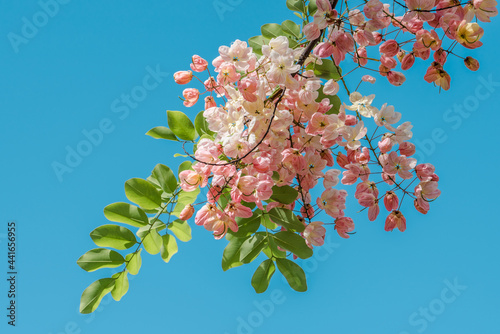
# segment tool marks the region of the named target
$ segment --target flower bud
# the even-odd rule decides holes
[[[190,64],[191,69],[196,72],[202,72],[206,70],[208,66],[208,62],[204,59],[197,55],[194,55],[192,58],[192,64]]]
[[[189,204],[187,205],[186,205],[179,215],[179,219],[186,221],[187,220],[191,218],[195,211],[193,205]]]
[[[469,56],[465,58],[464,62],[467,68],[472,71],[477,71],[479,68],[479,62],[475,59]]]
[[[193,76],[192,72],[190,71],[179,71],[175,73],[174,74],[174,79],[177,84],[186,84],[190,82]]]

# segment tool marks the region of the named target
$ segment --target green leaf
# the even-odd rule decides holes
[[[302,13],[306,13],[305,12],[304,2],[301,0],[288,0],[286,1],[286,5],[290,10],[297,11]]]
[[[127,262],[126,269],[133,275],[137,275],[140,269],[142,264],[142,260],[141,256],[142,248],[140,248],[137,253],[133,253],[126,255],[125,260]]]
[[[90,234],[91,238],[97,246],[104,247],[111,247],[120,250],[128,249],[137,243],[134,233],[128,229],[124,227],[112,224],[108,224],[95,228]]]
[[[247,237],[243,238],[232,238],[228,244],[225,248],[223,252],[222,263],[222,267],[223,271],[227,271],[229,269],[239,266],[243,264],[240,260],[240,253],[242,244],[249,238]]]
[[[163,139],[175,141],[178,141],[178,139],[173,132],[168,128],[163,126],[159,126],[151,129],[145,134],[156,139]]]
[[[184,162],[180,164],[178,170],[178,174],[185,170],[192,170],[192,162],[190,161],[184,161]]]
[[[177,253],[178,252],[178,248],[177,243],[174,237],[168,234],[161,236],[162,241],[161,250],[161,256],[164,261],[168,263],[173,255]]]
[[[285,32],[292,35],[293,36],[298,39],[301,38],[301,29],[299,25],[298,25],[294,22],[290,20],[285,20],[287,21],[282,22],[281,26],[284,32]]]
[[[307,286],[305,274],[301,267],[291,260],[279,258],[275,260],[279,270],[283,275],[285,277],[291,288],[299,292],[303,292],[307,290]]]
[[[112,276],[112,278],[115,278],[115,284],[111,292],[112,297],[116,301],[120,301],[123,296],[128,292],[129,286],[128,276],[127,270],[123,272],[117,273]]]
[[[103,297],[110,292],[113,288],[115,284],[115,279],[111,278],[104,278],[98,280],[94,282],[84,290],[81,297],[80,306],[80,313],[85,314],[91,313],[95,311],[99,305]]]
[[[140,237],[142,237],[146,235],[150,230],[155,230],[156,232],[160,232],[166,228],[166,224],[164,223],[160,220],[156,218],[150,218],[150,225],[139,228],[136,234]]]
[[[262,55],[262,46],[264,45],[268,45],[270,39],[267,38],[261,35],[257,36],[256,36],[249,38],[248,43],[249,41],[249,46],[252,47],[254,53],[259,54],[257,55]]]
[[[178,183],[176,178],[173,172],[169,167],[162,164],[157,164],[153,170],[152,175],[157,181],[163,191],[167,193],[174,193],[177,188]]]
[[[174,221],[168,226],[168,229],[172,231],[177,238],[181,241],[186,242],[190,241],[192,239],[191,232],[191,228],[187,222],[179,219],[178,219]]]
[[[209,129],[208,124],[204,116],[204,111],[200,111],[197,115],[194,123],[196,131],[200,137],[204,134],[206,134],[212,137],[215,133]]]
[[[252,278],[251,283],[257,293],[262,293],[266,291],[268,287],[270,280],[273,275],[275,271],[275,266],[272,260],[269,259],[262,262],[257,269],[254,274]]]
[[[277,224],[270,220],[270,218],[269,214],[263,214],[262,217],[261,224],[268,229],[273,230],[277,228],[278,226]]]
[[[245,237],[252,234],[256,232],[260,226],[262,217],[262,212],[259,208],[253,212],[252,217],[246,218],[236,217],[236,222],[238,225],[238,231],[234,232],[229,229],[227,233],[233,236],[239,238]]]
[[[309,15],[314,15],[314,14],[317,10],[317,6],[315,0],[310,0],[308,5]]]
[[[194,140],[196,137],[196,132],[195,128],[193,124],[187,115],[179,111],[174,111],[168,110],[167,112],[168,124],[173,133],[180,139],[190,141]]]
[[[152,210],[157,208],[161,206],[161,195],[157,189],[153,185],[147,181],[143,179],[137,178],[133,178],[125,181],[125,193],[127,198],[131,201],[146,209]]]
[[[327,114],[338,114],[340,109],[341,103],[340,98],[336,95],[333,96],[324,94],[323,91],[324,86],[322,84],[320,88],[318,91],[318,98],[315,100],[319,103],[325,98],[329,99],[332,106],[330,110],[325,113]]]
[[[136,206],[132,205],[128,203],[121,202],[117,202],[109,205],[104,208],[104,214],[107,219],[111,221],[128,224],[135,227],[139,227],[144,226],[148,224],[148,218],[145,212],[141,209]]]
[[[332,79],[336,80],[340,79],[341,75],[332,60],[328,59],[322,59],[322,63],[321,65],[317,64],[309,64],[306,69],[313,69],[316,76],[327,80]]]
[[[194,191],[188,192],[182,191],[179,193],[177,203],[174,209],[171,214],[178,217],[183,209],[184,209],[186,205],[194,203],[200,192],[200,188],[196,188]]]
[[[285,204],[290,204],[294,202],[297,198],[299,192],[292,187],[287,185],[283,185],[285,186],[273,186],[272,189],[273,193],[271,197],[272,200]]]
[[[307,246],[304,238],[297,234],[292,232],[286,231],[280,231],[273,235],[274,240],[278,246],[291,252],[298,256],[299,258],[304,259],[311,257],[313,254],[313,250]]]
[[[156,229],[151,229],[149,232],[147,231],[138,232],[139,237],[141,238],[145,249],[148,253],[154,255],[159,253],[161,249],[162,241],[162,239]]]
[[[284,32],[281,26],[281,25],[274,23],[270,23],[268,24],[264,24],[261,28],[261,32],[263,36],[268,38],[271,39],[280,36],[284,35]]]
[[[284,227],[288,230],[296,231],[301,233],[306,227],[300,222],[295,214],[291,210],[283,208],[274,208],[269,211],[269,215],[271,219],[275,223]]]
[[[88,251],[84,254],[77,260],[77,264],[83,269],[90,272],[103,268],[114,268],[119,266],[125,262],[123,256],[116,251],[102,248],[97,248]]]
[[[267,245],[267,236],[260,234],[255,234],[249,238],[245,240],[241,246],[240,252],[240,256],[239,260],[243,263],[249,263],[253,261]]]
[[[268,238],[268,245],[263,251],[267,257],[271,258],[273,257],[286,258],[286,251],[285,251],[278,249],[278,248],[275,242],[274,238]]]

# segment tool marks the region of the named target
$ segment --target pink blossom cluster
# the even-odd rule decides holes
[[[454,55],[463,59],[467,68],[474,71],[479,68],[479,62],[470,56],[463,58],[454,53],[455,45],[460,44],[468,49],[475,49],[482,45],[481,39],[484,32],[480,25],[472,21],[490,22],[490,18],[498,14],[496,0],[472,0],[462,3],[456,0],[406,0],[402,3],[397,1],[393,2],[395,8],[378,0],[371,0],[350,10],[349,5],[354,6],[350,1],[344,1],[345,7],[341,14],[332,8],[332,3],[328,0],[316,0],[318,9],[314,15],[313,20],[304,26],[303,33],[310,42],[320,37],[320,41],[314,49],[314,54],[321,58],[332,57],[337,66],[349,55],[358,67],[378,71],[380,75],[385,76],[392,85],[400,86],[405,80],[405,74],[395,70],[399,63],[402,71],[410,69],[418,58],[426,60],[432,56],[432,61],[424,77],[427,82],[433,83],[446,90],[450,87],[451,76],[443,69],[449,55]],[[378,64],[378,69],[368,67],[369,62]],[[395,11],[402,11],[401,15],[396,15]]]
[[[399,208],[404,198],[413,198],[415,209],[427,214],[429,203],[440,195],[437,186],[438,178],[431,164],[418,164],[412,157],[416,147],[410,143],[412,125],[408,122],[397,125],[402,115],[386,104],[379,109],[372,105],[374,95],[364,96],[357,92],[350,94],[350,105],[341,106],[338,114],[330,113],[333,106],[327,97],[317,102],[320,86],[326,96],[338,94],[339,86],[333,79],[323,83],[314,73],[297,64],[302,50],[291,50],[287,37],[281,36],[270,40],[269,44],[262,47],[262,56],[257,56],[245,41],[236,40],[230,47],[220,46],[218,57],[213,60],[214,74],[210,73],[207,62],[198,56],[193,56],[192,71],[180,71],[173,75],[177,83],[184,84],[195,78],[202,82],[206,95],[204,116],[210,130],[215,134],[212,139],[205,135],[198,141],[192,170],[186,170],[180,173],[181,188],[185,191],[192,191],[200,187],[208,187],[206,202],[195,214],[195,223],[213,232],[216,239],[222,238],[228,231],[238,231],[237,217],[250,218],[254,212],[245,204],[254,203],[261,210],[283,207],[294,211],[306,227],[302,235],[310,247],[322,245],[326,231],[322,222],[313,219],[322,212],[333,218],[335,231],[345,239],[354,231],[354,221],[345,215],[347,191],[336,186],[340,183],[346,185],[357,184],[354,196],[363,207],[368,208],[368,218],[373,221],[380,213],[379,203],[382,199],[388,212],[385,229],[389,231],[397,227],[401,232],[406,229],[406,221]],[[299,192],[293,204],[284,204],[271,200],[273,187],[292,186]],[[185,105],[189,107],[196,103],[201,93],[196,88],[184,89]],[[372,118],[377,128],[370,138],[365,120]],[[324,188],[320,196],[313,200],[311,192],[318,184]],[[183,210],[183,219],[188,219],[194,212],[192,205]],[[204,82],[191,72],[207,71],[208,77]],[[222,99],[225,104],[217,106],[214,98]],[[382,185],[389,187],[388,191],[378,193]],[[303,66],[316,60],[312,55]],[[222,197],[227,201],[225,207],[219,204]],[[384,129],[385,133],[377,134],[377,129]],[[336,163],[340,169],[331,169]],[[408,190],[413,183],[416,189]]]

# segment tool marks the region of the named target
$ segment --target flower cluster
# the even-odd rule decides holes
[[[417,57],[427,61],[433,54],[433,61],[428,68],[424,78],[427,82],[435,84],[446,90],[450,87],[451,76],[443,68],[449,55],[456,55],[453,51],[457,43],[468,49],[475,49],[482,45],[481,39],[484,32],[478,23],[472,21],[490,22],[490,18],[498,14],[496,0],[473,0],[463,3],[452,0],[406,0],[403,4],[395,0],[392,10],[390,4],[375,0],[370,0],[361,8],[349,9],[348,1],[345,1],[346,10],[340,15],[328,0],[316,0],[318,9],[313,17],[313,21],[304,26],[303,31],[309,41],[321,39],[320,43],[314,48],[314,54],[321,58],[332,57],[338,66],[349,54],[358,67],[367,68],[369,61],[378,63],[378,72],[387,78],[390,83],[397,86],[401,85],[405,80],[404,74],[395,70],[399,62],[401,70],[405,71],[412,67]],[[465,57],[464,62],[468,69],[475,71],[479,68],[479,62],[471,57]],[[401,15],[396,15],[396,11],[401,11]],[[369,51],[377,47],[378,51]]]
[[[248,203],[255,203],[259,209],[268,211],[277,206],[294,210],[307,227],[302,234],[309,247],[322,245],[326,230],[323,223],[312,220],[323,211],[334,220],[335,229],[341,237],[347,238],[354,229],[354,221],[345,215],[347,190],[335,188],[340,183],[346,185],[357,184],[354,196],[363,207],[368,208],[368,219],[375,220],[380,213],[379,202],[383,201],[388,212],[385,229],[389,231],[396,227],[401,231],[405,231],[406,223],[400,208],[404,198],[413,198],[415,209],[427,214],[430,202],[440,195],[437,185],[438,178],[431,164],[418,164],[412,157],[416,147],[410,143],[412,125],[408,122],[397,125],[402,115],[386,104],[379,109],[372,105],[374,95],[364,97],[358,91],[350,94],[350,105],[343,105],[336,111],[328,97],[317,101],[320,88],[327,97],[339,92],[339,84],[332,79],[324,83],[310,70],[305,69],[306,63],[317,61],[313,55],[303,64],[298,64],[301,53],[289,47],[289,40],[283,36],[271,39],[262,49],[262,56],[257,56],[246,42],[237,40],[230,46],[219,47],[219,56],[212,61],[216,74],[210,74],[206,61],[194,55],[192,71],[207,71],[209,77],[204,81],[188,71],[177,72],[174,77],[178,83],[185,84],[195,77],[204,85],[206,95],[204,117],[213,136],[204,136],[198,141],[192,170],[180,172],[181,187],[185,191],[192,191],[199,187],[208,187],[206,202],[195,214],[195,223],[213,232],[216,239],[222,238],[229,231],[238,232],[237,217],[246,218],[253,216]],[[271,199],[275,187],[292,186],[298,195],[291,204],[284,204]],[[200,92],[189,87],[184,91],[185,105],[190,106],[198,100]],[[325,189],[318,198],[313,199],[310,191],[319,184]],[[373,118],[376,129],[370,136],[364,122]],[[216,106],[215,98],[223,99],[224,105]],[[384,184],[389,188],[386,192],[378,191]],[[185,209],[189,214],[194,212],[190,206]],[[329,169],[336,163],[340,169]],[[417,182],[415,189],[407,190]],[[221,197],[227,204],[221,205]]]

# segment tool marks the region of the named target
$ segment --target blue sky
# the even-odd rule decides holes
[[[132,177],[147,177],[158,162],[176,168],[182,158],[172,158],[181,147],[143,135],[152,127],[166,124],[165,109],[182,110],[193,118],[201,107],[186,110],[178,98],[183,89],[172,81],[173,72],[187,68],[193,53],[213,60],[219,45],[228,45],[235,39],[245,40],[259,33],[260,25],[294,18],[282,1],[244,0],[190,1],[61,1],[50,17],[40,14],[43,6],[36,1],[15,2],[0,0],[0,68],[2,181],[0,220],[0,248],[2,273],[6,275],[6,223],[15,220],[18,227],[18,270],[17,329],[6,325],[6,278],[0,280],[1,333],[133,333],[142,331],[168,333],[298,333],[313,332],[349,334],[468,333],[498,334],[500,301],[498,258],[500,247],[496,201],[498,181],[489,175],[500,161],[496,147],[500,90],[500,70],[494,58],[500,51],[495,33],[500,27],[500,20],[485,25],[484,48],[459,54],[475,56],[481,63],[480,71],[470,73],[458,59],[448,65],[453,87],[445,93],[423,81],[425,66],[421,62],[408,72],[408,81],[398,89],[381,80],[375,85],[361,86],[362,94],[376,93],[375,106],[390,103],[412,124],[420,157],[436,165],[442,194],[425,217],[411,209],[405,212],[408,227],[405,233],[383,231],[383,218],[370,223],[351,196],[347,214],[355,218],[357,234],[345,241],[330,229],[326,247],[310,259],[303,262],[308,278],[308,293],[293,292],[276,272],[267,293],[256,295],[249,281],[259,261],[223,273],[220,263],[226,241],[214,241],[211,234],[193,224],[193,241],[179,244],[179,252],[167,265],[159,257],[143,253],[143,268],[130,282],[130,292],[118,303],[108,295],[93,315],[78,314],[79,299],[83,289],[96,279],[112,274],[110,269],[87,274],[75,264],[79,256],[94,246],[88,234],[92,229],[107,222],[101,210],[112,202],[125,201],[123,182]],[[57,176],[53,163],[65,164],[69,152],[79,148],[88,155],[71,161],[71,170]],[[90,147],[82,144],[97,128],[101,133]],[[12,45],[9,33],[24,34],[30,37]],[[30,30],[25,21],[38,20],[40,27]],[[133,94],[141,97],[127,104],[126,99]],[[216,9],[219,4],[227,5],[225,13]]]

